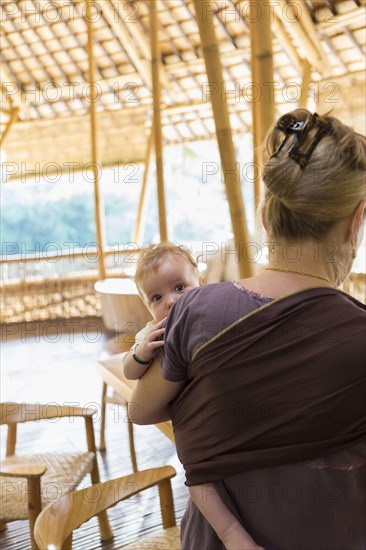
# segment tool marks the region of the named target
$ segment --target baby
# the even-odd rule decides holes
[[[153,319],[135,337],[135,343],[123,359],[123,374],[128,379],[135,380],[141,378],[154,359],[154,350],[164,345],[164,340],[158,340],[164,333],[164,324],[171,308],[178,299],[186,292],[203,284],[204,280],[200,277],[197,265],[186,247],[167,243],[155,245],[150,245],[140,257],[135,279],[140,294]],[[211,525],[227,550],[235,549],[246,550],[259,548],[242,526],[226,507],[217,493],[213,484],[207,484],[189,487],[190,495],[195,504]]]

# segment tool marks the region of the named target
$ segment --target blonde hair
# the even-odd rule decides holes
[[[336,222],[350,215],[359,203],[366,195],[365,177],[366,163],[366,138],[332,116],[326,115],[319,117],[320,124],[328,125],[326,133],[314,150],[307,165],[303,169],[298,162],[287,155],[276,155],[266,161],[264,166],[263,179],[266,186],[265,198],[262,205],[272,238],[282,238],[298,240],[313,239],[319,241],[326,236]],[[277,150],[284,137],[280,130],[273,128],[267,136],[267,154],[270,158]],[[298,121],[306,121],[312,114],[305,109],[298,109],[288,114]],[[310,131],[309,139],[315,139]]]
[[[180,256],[186,259],[193,269],[197,270],[197,276],[198,274],[198,265],[191,255],[189,249],[182,245],[177,245],[167,242],[166,243],[154,244],[149,245],[140,255],[138,265],[135,276],[135,282],[138,288],[149,272],[156,272],[164,261],[175,256]]]

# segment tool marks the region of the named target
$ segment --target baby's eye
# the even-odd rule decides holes
[[[162,296],[157,294],[153,296],[151,300],[153,302],[159,302],[161,300]]]
[[[185,285],[183,284],[178,284],[177,286],[176,284],[175,291],[180,292],[181,292],[185,289]]]

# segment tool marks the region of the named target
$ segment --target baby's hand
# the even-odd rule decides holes
[[[166,317],[160,321],[152,326],[148,331],[146,335],[142,341],[136,346],[135,351],[137,357],[143,361],[149,361],[153,359],[153,354],[155,349],[164,345],[164,340],[155,340],[164,334],[165,329],[164,325],[166,321]]]

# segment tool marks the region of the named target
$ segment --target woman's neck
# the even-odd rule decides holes
[[[336,240],[329,239],[322,242],[308,242],[302,243],[288,242],[282,243],[278,242],[274,242],[270,245],[269,254],[269,259],[267,269],[275,272],[299,276],[335,287],[339,286],[347,275],[350,267],[349,262],[345,257],[344,251]]]
[[[336,288],[341,284],[349,272],[350,264],[345,250],[334,240],[329,239],[321,243],[315,242],[298,243],[292,242],[272,242],[269,247],[268,262],[266,268],[260,270],[255,276],[248,279],[239,280],[241,284],[249,289],[262,295],[277,298],[309,288],[315,287]]]

